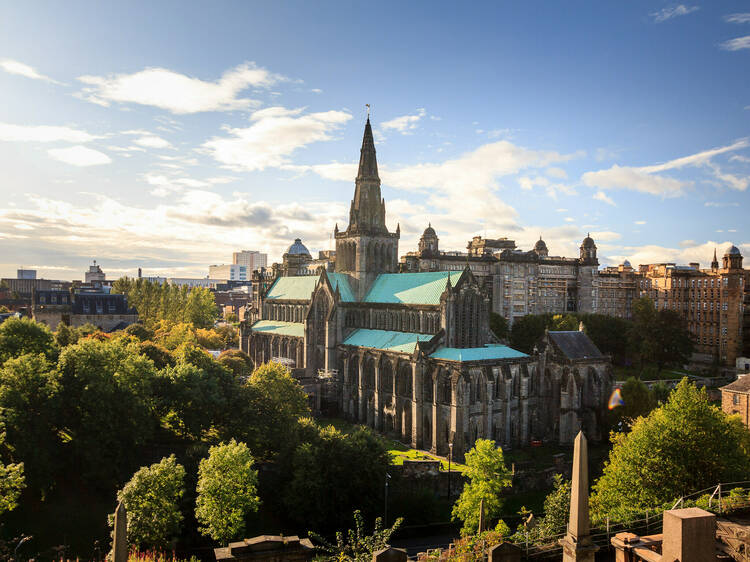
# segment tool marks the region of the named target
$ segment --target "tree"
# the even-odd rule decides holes
[[[154,332],[142,324],[138,323],[134,323],[126,327],[124,331],[127,334],[135,337],[142,342],[149,340],[153,340],[154,336],[155,336]]]
[[[490,316],[489,323],[490,329],[493,333],[499,340],[506,340],[509,335],[509,330],[508,321],[502,316],[494,312],[490,312]]]
[[[549,328],[555,331],[573,331],[578,330],[579,325],[579,321],[575,315],[569,314],[564,315],[558,314],[553,316]]]
[[[621,394],[623,401],[623,405],[616,408],[614,411],[618,418],[626,422],[630,423],[639,417],[648,415],[653,410],[656,405],[653,393],[649,389],[641,380],[630,376],[623,385],[621,390]]]
[[[626,365],[632,353],[627,337],[622,337],[631,331],[632,321],[601,314],[577,314],[578,319],[584,324],[584,330],[600,351],[613,357],[613,363]]]
[[[693,350],[693,342],[684,320],[676,311],[668,309],[656,310],[651,299],[644,297],[633,302],[633,316],[634,320],[630,334],[630,338],[633,348],[639,353],[642,371],[646,362],[656,363],[659,373],[665,366],[676,365],[682,365],[688,361]]]
[[[501,514],[503,502],[501,495],[503,488],[511,486],[511,472],[505,467],[502,449],[495,446],[494,440],[478,439],[472,449],[465,456],[465,463],[467,467],[465,474],[470,481],[464,485],[463,491],[453,507],[451,519],[463,521],[462,535],[469,535],[474,533],[478,530],[480,504],[483,499],[488,519],[498,518]]]
[[[249,377],[252,373],[254,369],[254,365],[250,356],[246,353],[238,349],[227,349],[220,354],[217,361],[230,370],[236,376],[240,376]]]
[[[382,439],[367,428],[359,426],[350,434],[345,434],[331,426],[321,428],[310,422],[304,421],[301,428],[300,443],[289,458],[280,464],[289,477],[283,500],[287,511],[296,525],[305,525],[309,528],[324,534],[347,525],[348,514],[359,508],[369,518],[382,509],[383,493],[386,472],[390,464],[390,457]]]
[[[0,369],[0,408],[4,422],[3,438],[7,437],[9,448],[9,456],[14,462],[23,461],[29,484],[35,488],[44,489],[49,487],[56,471],[60,447],[57,424],[60,411],[58,397],[59,387],[53,365],[49,362],[43,354],[27,354],[7,361]]]
[[[571,488],[571,482],[563,478],[562,475],[558,474],[554,476],[553,490],[546,497],[544,503],[544,516],[534,529],[535,535],[542,539],[549,538],[562,534],[565,531],[568,520],[570,506]]]
[[[376,518],[372,535],[366,534],[363,517],[360,511],[356,510],[353,515],[356,528],[348,530],[346,536],[340,530],[336,534],[336,544],[332,543],[315,533],[310,533],[311,538],[321,544],[318,548],[327,554],[321,561],[330,562],[370,562],[373,557],[373,553],[387,547],[393,533],[403,524],[403,518],[398,518],[390,528],[383,528],[382,518]]]
[[[11,511],[17,506],[20,495],[25,486],[24,467],[23,463],[9,464],[4,464],[0,461],[0,516],[6,512]],[[5,430],[0,425],[0,446],[4,445],[5,441]]]
[[[525,353],[531,353],[536,343],[543,337],[550,318],[549,315],[527,315],[520,318],[515,318],[511,329],[510,342],[511,347]]]
[[[225,545],[231,539],[239,537],[245,529],[245,519],[248,514],[257,511],[260,501],[256,494],[257,486],[257,471],[252,469],[254,461],[250,451],[244,443],[232,440],[228,443],[210,447],[209,456],[200,461],[198,474],[197,493],[195,514],[200,526],[198,530]]]
[[[76,331],[65,324],[61,322],[58,326],[54,336],[56,344],[61,348],[63,348],[67,346],[77,342],[78,338],[78,335]]]
[[[612,434],[613,446],[601,476],[593,486],[592,507],[599,514],[615,515],[658,506],[720,482],[745,480],[750,474],[750,434],[738,418],[726,415],[718,408],[709,403],[705,389],[698,389],[684,377],[665,404],[655,409],[646,417],[637,419],[629,433]]]
[[[140,547],[162,549],[167,548],[179,532],[183,517],[180,508],[180,501],[184,494],[185,468],[176,461],[175,455],[171,455],[150,466],[140,468],[117,494],[118,500],[124,504],[127,512],[128,541]],[[109,525],[114,526],[113,517]]]
[[[130,473],[138,445],[145,443],[158,425],[153,387],[156,371],[151,360],[134,352],[134,348],[119,341],[100,342],[94,339],[85,339],[64,349],[58,362],[58,379],[60,386],[60,422],[72,463],[80,475],[91,480],[92,484],[109,485],[123,473]]]
[[[47,326],[31,319],[12,317],[0,324],[0,365],[10,358],[17,357],[25,353],[42,354],[51,359],[57,355],[57,349],[53,335]]]

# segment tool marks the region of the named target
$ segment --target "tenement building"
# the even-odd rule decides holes
[[[715,252],[710,269],[700,269],[698,262],[683,267],[672,263],[640,265],[638,282],[640,295],[651,298],[656,308],[674,310],[684,318],[696,345],[697,359],[707,363],[717,360],[724,364],[733,365],[737,357],[742,355],[748,328],[745,310],[750,272],[742,267],[743,257],[737,247],[733,245],[726,250],[720,266]]]
[[[480,278],[465,262],[454,269],[400,273],[398,256],[399,228],[388,230],[369,118],[366,124],[347,229],[334,228],[336,250],[334,271],[319,267],[317,275],[293,275],[279,269],[271,276],[262,271],[253,276],[254,301],[248,320],[241,325],[241,346],[257,364],[273,360],[288,364],[299,379],[318,380],[318,388],[325,387],[339,414],[393,435],[412,446],[447,454],[451,445],[458,458],[480,438],[491,438],[506,446],[527,444],[534,438],[570,443],[581,426],[590,435],[597,435],[612,385],[609,360],[601,355],[583,332],[549,333],[534,355],[527,355],[499,343],[489,329],[490,297],[481,285]],[[293,246],[287,254],[303,250]]]

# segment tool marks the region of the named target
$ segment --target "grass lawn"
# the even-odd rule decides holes
[[[448,471],[448,460],[425,451],[414,449],[400,442],[376,433],[387,448],[390,456],[392,464],[398,466],[403,464],[404,460],[440,460],[442,470]],[[320,418],[316,421],[322,426],[326,426],[331,425],[343,433],[350,433],[358,425],[336,418]],[[451,471],[463,472],[466,469],[465,465],[455,462],[450,463]]]

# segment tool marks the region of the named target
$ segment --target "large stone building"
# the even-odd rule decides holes
[[[429,225],[420,239],[417,251],[408,253],[402,257],[401,262],[403,271],[454,271],[468,267],[478,279],[491,301],[491,310],[504,317],[512,324],[514,319],[529,314],[580,312],[595,312],[597,303],[597,248],[592,238],[588,236],[583,240],[578,259],[550,255],[546,243],[540,238],[532,250],[525,252],[517,249],[514,241],[506,238],[488,239],[476,236],[468,244],[466,253],[440,250],[436,231]]]
[[[60,290],[35,290],[32,297],[32,316],[35,321],[48,325],[52,330],[56,330],[60,323],[74,327],[91,324],[106,332],[123,329],[129,325],[138,322],[138,312],[132,307],[128,306],[127,297],[122,294],[111,294],[105,290],[93,288],[81,288],[68,291]]]
[[[284,362],[311,388],[326,394],[340,414],[392,434],[413,446],[447,455],[450,444],[459,458],[479,437],[491,438],[504,445],[523,445],[534,439],[553,439],[567,444],[583,426],[589,435],[596,435],[611,387],[610,362],[600,354],[583,332],[549,334],[533,357],[496,342],[488,326],[490,298],[471,268],[465,265],[455,270],[398,273],[399,227],[392,233],[387,227],[371,127],[367,120],[347,230],[334,229],[336,248],[335,271],[320,267],[317,275],[289,275],[290,271],[258,272],[253,276],[253,302],[249,319],[241,326],[241,346],[257,364],[272,360]],[[287,254],[300,251],[297,240]]]
[[[639,269],[638,282],[639,294],[652,299],[656,309],[670,309],[680,314],[685,320],[695,343],[698,360],[708,363],[716,360],[726,365],[734,365],[736,358],[743,355],[743,351],[750,351],[747,340],[750,324],[747,312],[750,272],[742,267],[743,258],[738,248],[732,244],[726,251],[720,265],[715,252],[710,269],[701,269],[697,262],[683,267],[672,263],[641,265]]]

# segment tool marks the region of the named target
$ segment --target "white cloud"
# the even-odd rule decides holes
[[[383,130],[394,130],[399,132],[402,134],[408,134],[413,130],[417,128],[419,122],[426,114],[425,109],[419,108],[416,114],[400,116],[380,124],[380,128]]]
[[[662,175],[657,175],[658,172],[680,169],[684,167],[710,165],[710,159],[717,155],[746,148],[750,145],[746,137],[726,146],[719,147],[676,159],[660,164],[641,167],[631,167],[615,165],[608,169],[583,173],[581,178],[582,182],[589,187],[597,187],[601,189],[627,189],[667,197],[676,197],[682,195],[689,182]],[[738,189],[740,184],[734,182],[728,177],[720,178],[733,188]]]
[[[709,207],[738,207],[740,203],[734,202],[715,202],[709,201],[704,203],[704,206]]]
[[[232,169],[248,171],[261,170],[270,167],[278,167],[290,165],[289,156],[296,150],[314,142],[326,141],[332,138],[331,133],[339,128],[352,117],[349,113],[341,111],[332,111],[313,113],[302,115],[303,108],[291,110],[281,107],[272,107],[254,112],[251,118],[253,124],[246,128],[236,128],[224,127],[229,137],[215,137],[203,144],[204,148],[219,162]]]
[[[616,206],[616,204],[613,199],[612,199],[602,191],[598,191],[593,195],[593,199],[604,202],[605,203],[614,206]]]
[[[750,23],[750,13],[736,13],[734,14],[730,14],[725,16],[724,20],[729,23],[738,23],[736,24]]]
[[[635,223],[633,224],[639,225],[643,225],[647,224],[647,221],[643,220],[638,220],[633,222]]]
[[[625,255],[630,256],[630,260],[633,265],[640,264],[665,263],[688,264],[695,261],[705,267],[709,264],[713,257],[714,248],[721,257],[728,247],[734,243],[730,240],[720,241],[709,241],[687,245],[688,241],[682,241],[687,244],[678,248],[655,245],[633,246],[623,246],[619,249]],[[750,246],[733,242],[739,246],[745,256],[750,252]]]
[[[699,10],[699,6],[687,6],[683,4],[676,5],[678,6],[664,8],[656,12],[650,14],[655,23],[660,23],[676,17],[683,16]]]
[[[111,158],[102,152],[79,145],[67,148],[53,149],[48,150],[48,154],[53,158],[62,162],[76,166],[82,167],[106,164],[111,163]]]
[[[750,49],[750,35],[739,37],[724,42],[720,45],[722,49],[730,51],[736,51],[746,49]]]
[[[136,144],[143,147],[152,148],[171,148],[172,146],[170,142],[158,136],[154,135],[149,135],[140,137],[133,141]]]
[[[77,143],[88,142],[102,137],[92,135],[85,131],[75,129],[63,126],[35,126],[17,125],[5,123],[0,123],[0,141],[21,142],[56,142],[61,141]]]
[[[116,74],[105,76],[82,76],[77,79],[86,85],[77,95],[83,99],[104,106],[109,106],[112,102],[133,103],[161,108],[177,114],[188,114],[209,111],[225,111],[241,109],[250,109],[259,105],[256,100],[238,97],[240,93],[250,87],[268,87],[284,79],[284,78],[252,63],[245,63],[230,70],[226,71],[219,80],[211,82],[192,77],[164,68],[148,68],[132,74]]]
[[[729,188],[739,191],[746,191],[750,183],[750,176],[741,177],[728,173],[722,171],[719,166],[709,163],[708,166],[713,172],[715,177],[726,184]]]
[[[546,170],[546,174],[550,177],[558,179],[565,179],[568,177],[567,172],[563,169],[559,167],[551,167]]]
[[[547,186],[551,183],[547,178],[540,176],[533,177],[521,176],[518,181],[521,189],[526,190],[532,190],[536,186]]]
[[[59,84],[61,83],[47,76],[41,74],[32,67],[21,62],[10,59],[2,59],[0,62],[0,68],[8,73],[23,76],[32,79],[40,80],[55,84]]]

